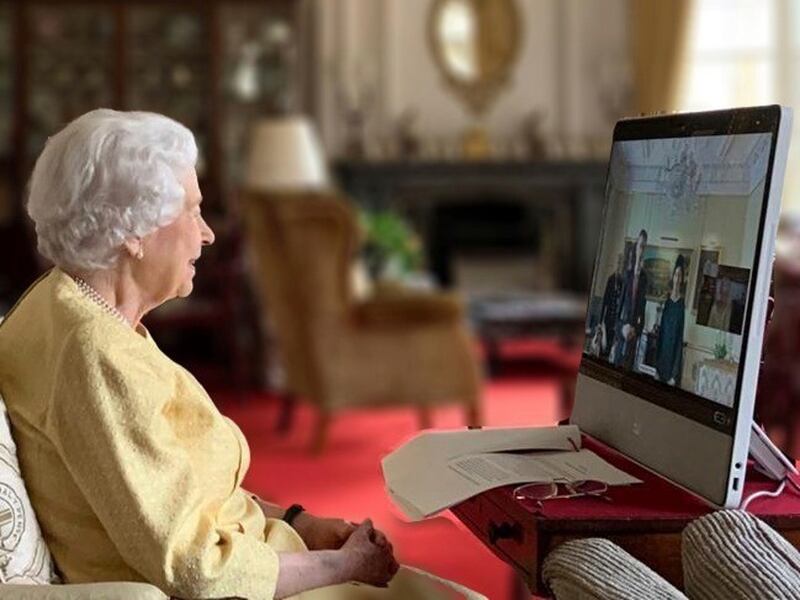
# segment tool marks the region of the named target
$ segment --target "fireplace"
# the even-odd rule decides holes
[[[473,290],[485,285],[489,286],[530,288],[539,287],[534,279],[525,277],[528,272],[533,276],[533,264],[542,259],[538,210],[534,210],[521,199],[497,192],[481,194],[448,194],[433,200],[426,242],[428,268],[441,286]],[[509,265],[522,262],[522,267],[512,279],[500,275],[501,270],[509,271]]]
[[[606,166],[602,163],[552,162],[454,162],[440,163],[418,162],[343,162],[334,166],[342,187],[358,204],[374,209],[391,209],[407,217],[422,236],[426,251],[427,267],[443,287],[454,287],[460,291],[557,289],[586,292],[589,286],[602,208]]]

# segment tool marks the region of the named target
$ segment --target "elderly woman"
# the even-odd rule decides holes
[[[718,278],[715,282],[715,292],[714,301],[710,309],[707,321],[706,326],[728,332],[730,329],[730,325],[732,308],[730,298],[730,281],[726,278]]]
[[[286,510],[261,501],[240,487],[249,463],[249,449],[238,427],[219,413],[202,387],[187,371],[162,354],[140,321],[147,313],[164,302],[191,294],[196,262],[215,236],[201,214],[202,200],[195,171],[197,148],[190,130],[165,117],[151,113],[95,110],[77,119],[50,138],[32,173],[28,211],[36,226],[39,252],[56,265],[27,291],[0,326],[0,389],[6,400],[28,489],[56,563],[67,582],[122,580],[151,582],[174,597],[195,598],[238,596],[253,599],[283,598],[316,588],[353,581],[385,587],[398,568],[388,540],[367,521],[358,526],[339,520],[315,518],[296,506]]]

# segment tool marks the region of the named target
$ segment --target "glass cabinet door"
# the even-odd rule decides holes
[[[112,107],[114,103],[114,43],[117,24],[113,8],[98,3],[65,5],[52,3],[28,5],[26,9],[26,25],[29,37],[26,46],[28,57],[27,100],[27,120],[25,146],[25,159],[29,165],[40,152],[47,138],[65,124],[86,111],[99,107]]]
[[[224,188],[228,191],[237,189],[242,183],[251,127],[258,118],[298,108],[296,69],[298,44],[296,29],[296,4],[283,2],[266,3],[226,3],[219,8],[219,22],[221,42],[222,72],[218,82],[218,94],[222,102],[221,153],[225,162]]]
[[[13,154],[12,130],[14,103],[13,95],[14,91],[14,68],[13,23],[14,15],[11,4],[7,2],[0,2],[0,230],[12,223],[19,211],[15,201],[14,194],[15,169],[16,165]],[[0,273],[0,305],[4,304],[1,299],[8,287],[8,284]]]
[[[210,25],[207,13],[196,7],[177,7],[165,3],[158,5],[132,5],[126,12],[126,37],[125,108],[131,110],[144,110],[162,113],[186,125],[195,135],[200,153],[198,171],[202,175],[208,166],[212,134],[212,107],[210,100],[212,89]]]
[[[13,34],[13,14],[10,4],[6,2],[0,2],[0,160],[4,161],[10,158],[11,144],[11,130],[13,107]]]

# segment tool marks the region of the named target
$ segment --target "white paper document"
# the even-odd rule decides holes
[[[626,485],[640,481],[611,465],[590,450],[583,449],[577,452],[538,452],[527,454],[489,453],[463,456],[450,460],[448,466],[474,485],[481,487],[487,485],[493,486],[527,482],[574,481],[590,479],[604,482],[608,485]]]
[[[559,427],[470,430],[466,431],[424,432],[384,458],[382,464],[388,494],[408,518],[415,521],[431,516],[481,492],[500,486],[529,482],[572,481],[589,479],[602,481],[610,485],[625,485],[639,482],[590,451],[580,448],[580,432],[576,426]],[[509,453],[521,450],[538,450],[530,453]]]

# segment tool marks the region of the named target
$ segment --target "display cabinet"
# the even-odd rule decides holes
[[[91,107],[114,106],[114,41],[118,28],[113,8],[105,6],[42,4],[32,3],[23,10],[25,32],[20,59],[26,62],[25,78],[21,83],[25,93],[23,165],[29,166],[41,150],[48,137],[66,123]]]
[[[208,207],[217,214],[226,212],[225,197],[237,187],[245,155],[249,128],[254,120],[275,112],[308,108],[309,90],[302,88],[306,80],[300,73],[308,56],[309,11],[304,0],[184,0],[180,2],[121,0],[114,3],[88,0],[28,0],[24,3],[0,0],[0,155],[16,155],[16,173],[24,182],[47,137],[73,118],[95,107],[157,111],[181,121],[195,133],[200,151],[199,172]]]
[[[199,174],[204,179],[216,181],[214,165],[209,165],[217,124],[214,114],[213,90],[214,82],[212,35],[213,25],[205,10],[196,6],[182,6],[179,2],[164,6],[132,4],[125,12],[123,39],[124,53],[124,79],[122,103],[127,108],[151,111],[173,116],[194,132],[199,150]]]
[[[289,2],[274,3],[226,3],[220,6],[219,14],[220,30],[220,60],[221,76],[217,78],[215,95],[220,101],[220,149],[223,160],[223,188],[232,189],[242,180],[250,125],[265,113],[284,113],[299,105],[309,109],[310,91],[303,84],[302,75],[305,71],[309,53],[308,40],[310,21],[305,15],[305,9]]]

